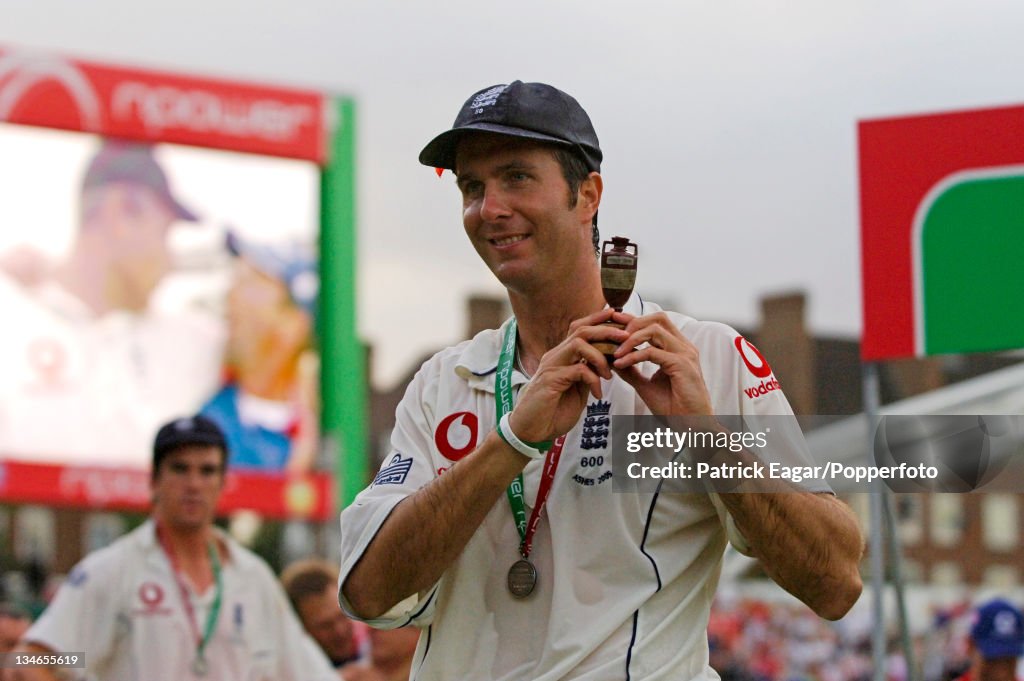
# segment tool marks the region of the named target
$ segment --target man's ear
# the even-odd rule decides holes
[[[587,223],[590,224],[599,207],[603,190],[603,181],[601,175],[597,172],[593,170],[581,183],[579,191],[577,205],[584,211]]]

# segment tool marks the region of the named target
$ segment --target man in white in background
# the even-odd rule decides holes
[[[160,429],[153,445],[152,494],[152,519],[110,545],[88,556],[73,570],[48,608],[24,636],[21,650],[29,653],[84,652],[86,678],[106,681],[180,681],[199,678],[220,681],[337,681],[338,677],[325,656],[302,629],[273,573],[262,560],[214,526],[216,507],[225,484],[227,452],[223,433],[211,420],[198,416],[174,420]],[[53,668],[18,669],[22,680],[55,679]]]
[[[153,293],[173,266],[166,237],[174,224],[196,222],[196,215],[173,196],[167,178],[148,146],[107,140],[88,166],[82,184],[78,227],[68,256],[59,262],[46,265],[24,247],[8,255],[0,279],[0,297],[5,330],[0,339],[0,454],[28,460],[61,461],[71,458],[96,463],[137,463],[157,426],[175,414],[193,412],[216,389],[223,343],[223,324],[212,315],[196,311],[168,313],[151,308]],[[17,263],[28,258],[30,267],[18,269]]]

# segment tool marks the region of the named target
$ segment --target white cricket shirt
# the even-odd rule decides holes
[[[25,634],[25,640],[47,646],[56,652],[84,652],[87,666],[84,678],[108,681],[180,681],[203,678],[212,681],[337,681],[337,676],[326,657],[303,630],[276,579],[263,561],[222,533],[218,535],[228,548],[229,557],[222,565],[223,593],[218,622],[204,654],[210,669],[200,678],[191,671],[196,652],[195,630],[190,626],[169,560],[157,540],[152,519],[105,548],[89,555],[73,570],[47,609]],[[216,591],[213,585],[201,595],[190,591],[196,619],[202,631]]]
[[[410,623],[424,628],[412,667],[415,681],[689,680],[718,678],[709,666],[706,627],[727,541],[746,548],[716,495],[705,494],[612,493],[610,415],[651,414],[634,390],[617,376],[602,383],[603,399],[591,401],[568,436],[531,556],[540,576],[533,595],[520,601],[505,588],[508,569],[518,558],[519,540],[507,499],[500,498],[461,554],[430,591],[411,597],[371,625],[386,628]],[[395,505],[473,450],[495,426],[494,381],[503,329],[484,331],[471,340],[438,353],[421,367],[398,407],[391,451],[374,481],[341,515],[343,582]],[[780,388],[760,389],[763,384],[777,386],[764,358],[730,327],[669,313],[671,319],[699,349],[702,369],[716,414],[793,414]],[[544,460],[531,461],[523,471],[527,512],[534,506]],[[625,310],[638,316],[660,310],[634,295]],[[516,370],[512,384],[519,387],[528,379]],[[658,367],[646,363],[641,369],[650,376]],[[795,450],[806,451],[802,439],[791,444]],[[415,560],[416,556],[397,556],[396,560]]]

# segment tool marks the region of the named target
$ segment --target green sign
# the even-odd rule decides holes
[[[923,342],[926,354],[953,353],[969,348],[973,351],[997,350],[1016,346],[1024,333],[1024,176],[1005,174],[1012,169],[997,169],[1003,174],[965,173],[940,192],[927,208],[921,229],[919,268],[922,286]]]

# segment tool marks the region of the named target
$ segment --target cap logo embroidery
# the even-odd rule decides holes
[[[486,107],[494,105],[497,99],[507,87],[507,85],[498,85],[476,95],[470,104],[469,108],[473,109],[475,114],[481,114]]]
[[[1012,612],[1003,611],[996,615],[993,622],[995,631],[998,636],[1008,638],[1014,636],[1016,632],[1016,619]]]

